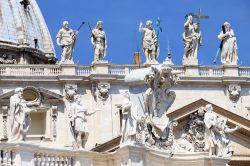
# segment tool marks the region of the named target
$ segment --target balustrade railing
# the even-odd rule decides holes
[[[224,71],[223,68],[219,67],[205,67],[201,66],[203,67],[199,67],[199,75],[202,77],[219,77],[224,75]]]
[[[224,75],[224,71],[223,68],[212,68],[213,76],[223,76]]]
[[[129,66],[129,73],[133,71],[141,68],[145,68],[145,66]]]
[[[11,150],[6,149],[2,149],[1,151],[0,149],[0,166],[13,166],[15,165],[14,160],[14,152]]]
[[[26,76],[24,77],[33,76],[46,77],[64,75],[87,76],[91,75],[91,74],[95,73],[95,69],[91,66],[84,66],[78,65],[74,66],[74,65],[70,66],[48,65],[0,65],[0,76]],[[108,64],[107,66],[108,70],[108,73],[112,75],[119,75],[124,76],[128,74],[137,69],[143,68],[147,67],[143,65],[142,66],[134,65],[113,65]],[[219,77],[224,76],[224,68],[220,66],[201,66],[196,68],[198,72],[200,77]],[[238,70],[238,76],[245,77],[250,77],[250,67],[239,67]],[[187,68],[183,66],[173,66],[173,70],[177,72],[180,76],[186,76],[186,72]],[[69,74],[68,69],[70,69],[70,73]],[[190,73],[188,73],[188,76],[190,76]],[[71,72],[74,71],[76,72]]]
[[[89,66],[77,66],[76,69],[76,75],[79,76],[89,76],[91,73],[91,67]]]
[[[177,72],[179,74],[177,75],[184,76],[185,75],[185,71],[183,66],[173,66],[173,71]]]
[[[109,66],[109,74],[116,75],[125,75],[126,73],[126,67],[120,66]]]
[[[250,76],[250,67],[240,67],[238,71],[239,71],[239,76]]]
[[[43,153],[36,153],[34,156],[34,166],[73,166],[74,163],[73,158],[72,156],[65,155],[61,154],[57,154]]]
[[[54,76],[61,75],[61,71],[62,71],[60,66],[44,65],[26,65],[10,65],[8,66],[0,66],[0,75],[5,76]]]

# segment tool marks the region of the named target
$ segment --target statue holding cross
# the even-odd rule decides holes
[[[184,30],[185,30],[183,34],[184,48],[183,65],[198,65],[198,61],[197,57],[198,53],[198,50],[201,45],[202,41],[202,37],[200,29],[200,20],[203,18],[208,18],[208,16],[202,16],[201,13],[201,9],[199,9],[198,15],[195,15],[191,13],[186,16],[186,20],[187,19],[184,25]],[[193,18],[195,18],[197,19],[197,23],[195,23],[193,22]]]

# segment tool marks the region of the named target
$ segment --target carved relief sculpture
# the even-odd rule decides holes
[[[146,27],[143,27],[143,23],[141,21],[139,28],[139,33],[140,31],[143,35],[142,40],[142,47],[143,53],[144,53],[146,57],[146,61],[145,64],[159,64],[157,60],[160,51],[158,38],[154,29],[153,28],[152,21],[150,20],[149,19],[146,23]]]
[[[76,95],[77,91],[77,85],[75,84],[66,84],[65,87],[66,97],[65,95],[66,99],[70,102],[73,102],[74,100],[74,95]]]
[[[0,64],[17,64],[16,58],[15,60],[12,55],[8,55],[4,54],[0,57]]]
[[[229,95],[230,100],[235,103],[239,100],[241,90],[241,86],[236,84],[237,85],[229,85],[228,89]]]
[[[198,109],[198,111],[190,115],[189,118],[188,122],[183,128],[183,132],[180,139],[177,140],[177,148],[181,148],[178,150],[182,150],[192,152],[201,152],[205,151],[205,141],[206,143],[205,136],[205,128],[204,117],[205,111],[203,107],[202,107]]]
[[[110,84],[108,83],[98,83],[97,86],[97,94],[98,98],[102,100],[102,101],[106,101],[109,97]]]
[[[151,71],[145,77],[145,81],[149,87],[146,91],[144,97],[145,101],[145,105],[144,116],[140,117],[139,124],[140,132],[139,130],[138,136],[146,135],[145,136],[144,140],[139,138],[138,141],[144,144],[148,147],[158,149],[168,150],[172,150],[172,148],[174,141],[173,129],[178,123],[174,121],[170,121],[168,117],[166,116],[166,112],[173,102],[175,98],[175,93],[168,89],[173,86],[177,78],[173,72],[171,66],[166,64],[164,64],[159,67],[151,67]]]

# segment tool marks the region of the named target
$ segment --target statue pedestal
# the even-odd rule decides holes
[[[67,59],[63,62],[60,61],[59,64],[62,65],[70,65],[74,64],[73,58],[72,60],[70,60]]]
[[[92,64],[92,65],[101,64],[108,64],[108,61],[106,60],[101,60],[97,61],[93,61]]]
[[[183,58],[182,64],[185,66],[187,66],[192,65],[190,66],[198,65],[198,59],[188,58]]]
[[[92,66],[93,72],[93,74],[109,74],[109,70],[108,61],[103,61],[99,62],[93,62]]]
[[[75,77],[76,71],[76,65],[72,64],[62,64],[61,66],[60,64],[62,71],[62,75],[74,75]]]
[[[185,66],[185,72],[186,76],[199,76],[199,66],[197,65],[187,65],[189,66]]]
[[[158,65],[159,65],[159,62],[157,61],[150,61],[152,62],[148,62],[144,63],[145,66]]]
[[[238,77],[239,75],[238,70],[238,66],[236,65],[224,65],[224,76],[229,76]]]

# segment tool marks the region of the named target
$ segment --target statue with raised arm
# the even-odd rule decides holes
[[[194,23],[193,20],[193,16],[191,15],[189,15],[184,25],[184,30],[185,30],[183,34],[184,47],[183,64],[186,65],[198,65],[198,61],[197,57],[198,53],[198,50],[201,45],[201,34],[200,30],[198,33],[197,28],[198,28],[197,23]]]
[[[75,140],[73,144],[75,145],[76,149],[85,149],[85,145],[87,141],[89,134],[87,126],[87,120],[86,116],[88,116],[93,114],[97,111],[91,112],[89,112],[86,108],[82,101],[81,95],[75,95],[74,97],[74,101],[70,108],[70,111],[68,115],[69,120],[71,129],[71,134],[73,134]]]
[[[222,27],[222,30],[218,36],[219,40],[223,41],[222,42],[221,49],[220,47],[221,53],[221,61],[223,65],[237,65],[238,55],[238,49],[235,35],[233,30],[228,22],[225,22]]]
[[[63,24],[63,26],[59,31],[56,37],[57,45],[61,47],[62,48],[62,52],[60,64],[74,64],[73,59],[73,52],[77,35],[78,35],[78,31],[74,32],[73,30],[69,28],[69,24],[68,21],[64,21]]]
[[[146,57],[146,61],[145,64],[159,64],[157,60],[157,59],[159,55],[160,48],[159,47],[158,37],[154,29],[153,28],[151,19],[146,22],[146,27],[143,27],[143,23],[141,21],[139,28],[139,32],[141,32],[143,34],[142,39],[142,47],[143,53],[144,53]]]
[[[15,93],[14,95],[10,97],[10,120],[11,126],[9,138],[9,142],[21,141],[25,141],[26,134],[28,133],[30,127],[31,121],[30,116],[30,112],[34,110],[28,107],[30,106],[23,98],[23,88],[17,88],[15,89]]]
[[[234,128],[230,128],[230,127],[226,125],[228,119],[217,116],[213,111],[213,108],[211,104],[207,104],[205,108],[207,112],[205,113],[204,117],[204,121],[206,128],[207,131],[206,132],[209,149],[210,155],[215,155],[219,157],[227,157],[232,156],[233,152],[232,145],[231,147],[231,142],[229,138],[228,134],[236,131],[241,127],[237,126]]]
[[[106,55],[107,43],[105,31],[103,29],[103,23],[102,21],[98,21],[95,28],[91,31],[91,42],[93,46],[94,50],[94,62],[101,62],[103,60]]]
[[[75,95],[74,98],[74,102],[72,106],[69,114],[70,122],[72,129],[72,133],[74,134],[75,140],[75,147],[78,149],[84,149],[89,134],[87,128],[87,123],[86,116],[88,113],[86,107],[82,104],[81,97],[80,95]]]

